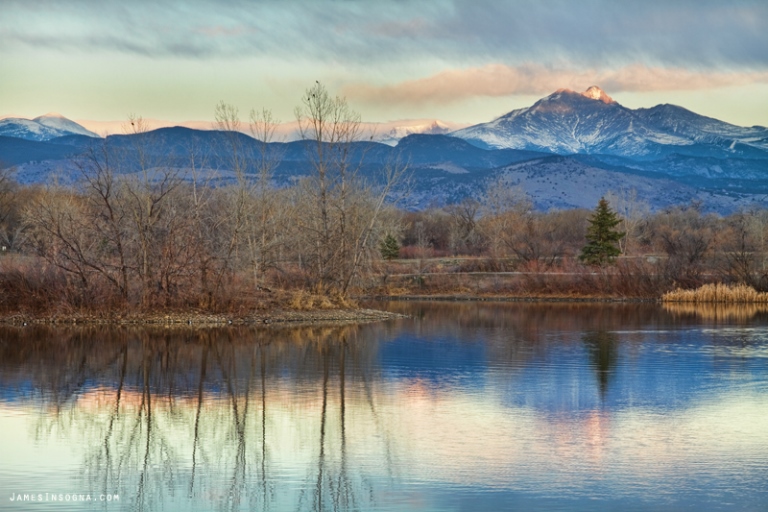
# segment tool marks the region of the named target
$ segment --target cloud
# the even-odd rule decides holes
[[[311,1],[245,0],[198,0],[157,2],[153,0],[102,0],[97,5],[91,0],[4,0],[0,29],[0,51],[35,48],[88,52],[106,51],[156,57],[209,58],[257,55],[311,60],[345,66],[370,66],[381,63],[435,59],[460,65],[496,62],[518,65],[529,61],[555,66],[565,62],[584,68],[638,62],[649,66],[768,67],[768,3],[763,0],[718,1],[714,0],[579,0],[405,0],[381,2],[318,0]]]
[[[500,64],[491,64],[481,67],[449,70],[424,78],[380,86],[363,83],[353,84],[345,87],[342,94],[353,100],[371,103],[414,105],[426,103],[439,104],[457,103],[475,97],[498,97],[522,94],[526,95],[547,94],[561,88],[583,90],[592,85],[598,85],[609,93],[687,90],[697,90],[725,86],[744,85],[757,83],[768,84],[768,71],[721,72],[680,68],[653,67],[637,64],[610,70],[598,70],[554,69],[534,64],[511,66]]]

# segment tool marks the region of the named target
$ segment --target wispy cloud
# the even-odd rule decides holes
[[[367,102],[413,105],[426,103],[443,104],[460,102],[475,97],[498,97],[522,94],[546,94],[563,87],[582,91],[591,85],[598,85],[610,93],[688,90],[694,90],[735,85],[744,85],[757,83],[768,84],[768,71],[719,72],[638,65],[631,65],[612,70],[597,70],[556,69],[534,64],[515,66],[492,64],[481,67],[449,70],[424,78],[380,86],[363,83],[351,84],[344,88],[343,94],[351,99]]]
[[[201,0],[157,2],[153,0],[103,0],[97,3],[89,0],[4,0],[0,29],[0,52],[24,47],[84,51],[109,51],[144,55],[206,58],[265,54],[288,58],[305,57],[324,62],[358,65],[417,59],[438,59],[458,64],[500,62],[518,65],[529,60],[554,65],[564,61],[583,67],[639,62],[649,66],[768,67],[768,3],[763,0],[718,1],[714,0],[581,0],[577,2],[558,0],[409,0],[380,2],[275,0]]]

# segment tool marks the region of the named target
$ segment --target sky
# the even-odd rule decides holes
[[[596,84],[621,104],[635,109],[668,102],[741,126],[768,125],[768,3],[764,0],[579,0],[366,0],[0,0],[0,117],[15,116],[30,118],[53,111],[98,130],[111,131],[133,114],[158,123],[213,122],[215,106],[222,101],[235,106],[246,120],[251,109],[269,108],[276,119],[290,123],[304,91],[318,80],[333,94],[343,96],[366,122],[437,119],[458,125],[486,122],[513,109],[524,107],[562,87],[580,91]]]

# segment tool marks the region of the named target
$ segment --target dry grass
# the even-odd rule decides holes
[[[315,293],[305,290],[296,290],[287,292],[288,296],[286,302],[287,307],[292,310],[301,311],[329,310],[334,309],[344,308],[348,309],[358,307],[355,302],[339,293],[333,292],[327,294]]]
[[[291,292],[292,296],[288,301],[288,306],[292,309],[299,311],[310,311],[320,309],[331,309],[335,306],[328,297],[324,295],[317,295],[304,290],[299,290],[297,291]]]
[[[743,284],[735,285],[718,284],[706,284],[696,289],[690,290],[677,289],[666,293],[662,296],[662,302],[706,303],[730,303],[753,304],[768,304],[768,293],[757,292],[754,288]]]

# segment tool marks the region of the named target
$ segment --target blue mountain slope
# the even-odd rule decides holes
[[[433,135],[415,134],[402,138],[395,148],[398,154],[406,161],[413,165],[432,165],[446,162],[468,168],[491,168],[514,162],[545,156],[549,154],[540,152],[515,150],[510,149],[496,150],[483,149],[471,144],[460,138],[442,135]]]
[[[67,145],[55,144],[48,142],[35,141],[11,137],[0,136],[0,168],[8,166],[13,166],[28,162],[35,161],[58,160],[72,157],[80,152],[80,148]]]

